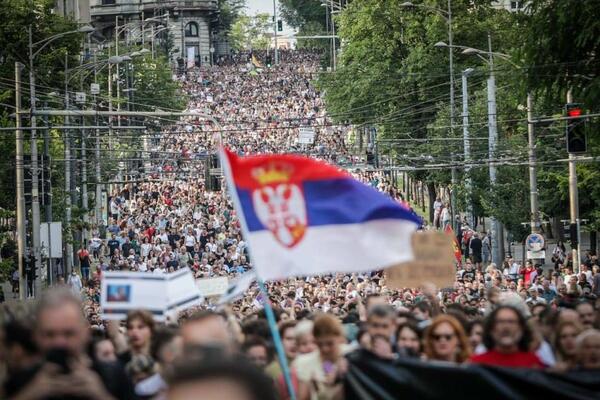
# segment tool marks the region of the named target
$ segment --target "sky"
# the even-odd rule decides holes
[[[269,15],[273,15],[273,0],[246,0],[246,7],[248,15],[255,15],[259,13],[268,13]],[[283,30],[282,34],[289,34],[293,33],[292,29],[284,23]],[[279,15],[277,19],[280,19]]]

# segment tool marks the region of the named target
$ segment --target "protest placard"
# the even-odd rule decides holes
[[[196,279],[196,285],[203,297],[220,296],[226,292],[228,288],[228,277],[218,277],[214,278]]]
[[[118,320],[125,319],[129,311],[137,309],[143,309],[151,312],[158,321],[164,320],[166,312],[175,312],[202,303],[202,297],[194,283],[193,277],[189,269],[185,268],[174,273],[161,275],[149,273],[133,272],[109,271],[104,274],[101,287],[101,311],[103,319],[112,320]]]
[[[415,232],[412,238],[412,248],[414,257],[413,261],[402,263],[386,269],[386,280],[389,286],[397,288],[412,287],[418,287],[425,283],[432,283],[440,288],[452,286],[456,275],[455,260],[452,242],[452,238],[448,235],[441,232],[431,231]]]

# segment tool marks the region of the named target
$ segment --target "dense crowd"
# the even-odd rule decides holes
[[[91,239],[79,249],[77,268],[35,304],[20,304],[3,308],[0,335],[0,360],[4,361],[2,398],[16,399],[76,398],[117,399],[262,399],[289,398],[281,365],[274,355],[273,341],[265,316],[265,299],[255,284],[239,300],[219,308],[211,298],[203,306],[183,311],[177,319],[158,324],[146,310],[133,311],[123,323],[102,321],[99,308],[100,284],[104,271],[138,271],[164,275],[187,266],[197,279],[225,276],[233,280],[252,269],[238,217],[226,192],[207,190],[199,162],[216,149],[215,129],[220,131],[223,141],[238,154],[296,152],[342,164],[360,161],[350,150],[345,140],[350,128],[332,124],[326,114],[320,94],[311,83],[321,55],[307,51],[281,51],[281,65],[259,72],[251,54],[241,53],[221,61],[216,67],[189,70],[178,78],[191,99],[189,109],[213,116],[222,125],[218,128],[202,117],[187,117],[164,129],[153,150],[170,156],[154,159],[149,167],[153,181],[115,187],[110,197],[108,226],[94,228]],[[579,271],[573,271],[572,262],[560,242],[553,251],[554,267],[507,259],[501,266],[489,261],[489,236],[462,226],[456,234],[465,255],[458,265],[454,287],[438,288],[425,284],[417,289],[388,287],[383,271],[300,278],[268,283],[269,300],[274,309],[294,389],[300,399],[343,399],[343,378],[351,355],[365,350],[386,361],[409,358],[453,364],[465,363],[569,371],[600,368],[600,262],[595,255],[587,254]],[[390,176],[379,171],[351,170],[355,177],[408,206]],[[299,126],[314,126],[314,144],[298,143]],[[436,228],[449,224],[445,204],[438,200]],[[265,54],[254,54],[254,60],[264,60]]]

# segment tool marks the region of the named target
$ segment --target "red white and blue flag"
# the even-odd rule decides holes
[[[420,218],[386,195],[356,180],[346,172],[320,161],[295,155],[261,155],[240,157],[226,149],[222,149],[222,164],[250,250],[250,254],[258,277],[263,280],[275,280],[295,276],[317,275],[338,272],[360,272],[384,268],[395,264],[412,260],[411,236],[420,224]]]

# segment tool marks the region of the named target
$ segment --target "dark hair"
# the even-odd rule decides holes
[[[244,354],[252,347],[261,346],[265,348],[267,355],[268,363],[272,360],[272,350],[270,345],[267,341],[260,337],[256,336],[248,336],[244,342],[241,347],[241,353]]]
[[[251,319],[253,320],[248,320],[243,323],[241,327],[242,333],[246,336],[257,336],[262,338],[265,340],[270,340],[271,336],[270,329],[268,323],[265,319]]]
[[[420,346],[421,347],[422,332],[419,328],[417,324],[413,322],[406,322],[401,324],[397,327],[395,336],[397,341],[399,337],[402,330],[406,328],[409,329],[414,332],[417,336],[419,340]]]
[[[479,325],[483,327],[484,325],[484,323],[482,319],[480,318],[476,318],[472,320],[471,320],[467,323],[466,330],[467,335],[471,335],[473,328]]]
[[[167,377],[167,381],[170,388],[176,387],[179,384],[194,382],[208,381],[220,378],[229,380],[243,387],[248,393],[253,400],[276,400],[276,392],[274,388],[272,379],[263,373],[256,367],[242,357],[238,356],[230,356],[213,354],[202,357],[187,357],[175,363]]]
[[[2,327],[4,334],[3,341],[5,347],[10,347],[14,345],[21,347],[27,354],[32,355],[37,353],[38,349],[33,338],[33,331],[31,321],[29,321],[24,318],[12,317],[5,322]]]
[[[150,353],[151,357],[156,361],[161,362],[160,353],[163,347],[177,337],[178,333],[176,329],[169,327],[159,327],[153,334],[151,338]]]
[[[293,320],[287,320],[289,321],[284,321],[280,322],[278,329],[281,339],[284,335],[286,330],[295,328],[297,321]]]
[[[422,312],[424,313],[426,312],[430,315],[428,316],[432,316],[432,307],[429,302],[425,301],[420,301],[413,306],[411,310],[412,311],[416,309],[418,309]]]
[[[385,318],[395,319],[396,315],[395,316],[395,311],[390,305],[377,304],[372,307],[368,310],[367,321],[372,317]]]
[[[523,333],[518,345],[519,351],[529,351],[529,346],[532,340],[533,336],[532,332],[524,316],[520,313],[518,309],[512,306],[506,305],[501,305],[492,311],[484,322],[482,342],[488,350],[492,350],[495,346],[495,342],[492,335],[492,331],[495,327],[497,314],[503,310],[511,310],[518,316],[518,323]]]
[[[128,328],[131,323],[136,320],[139,320],[150,329],[151,332],[154,333],[155,327],[155,322],[152,313],[146,310],[133,310],[128,313],[125,323],[125,326]]]

